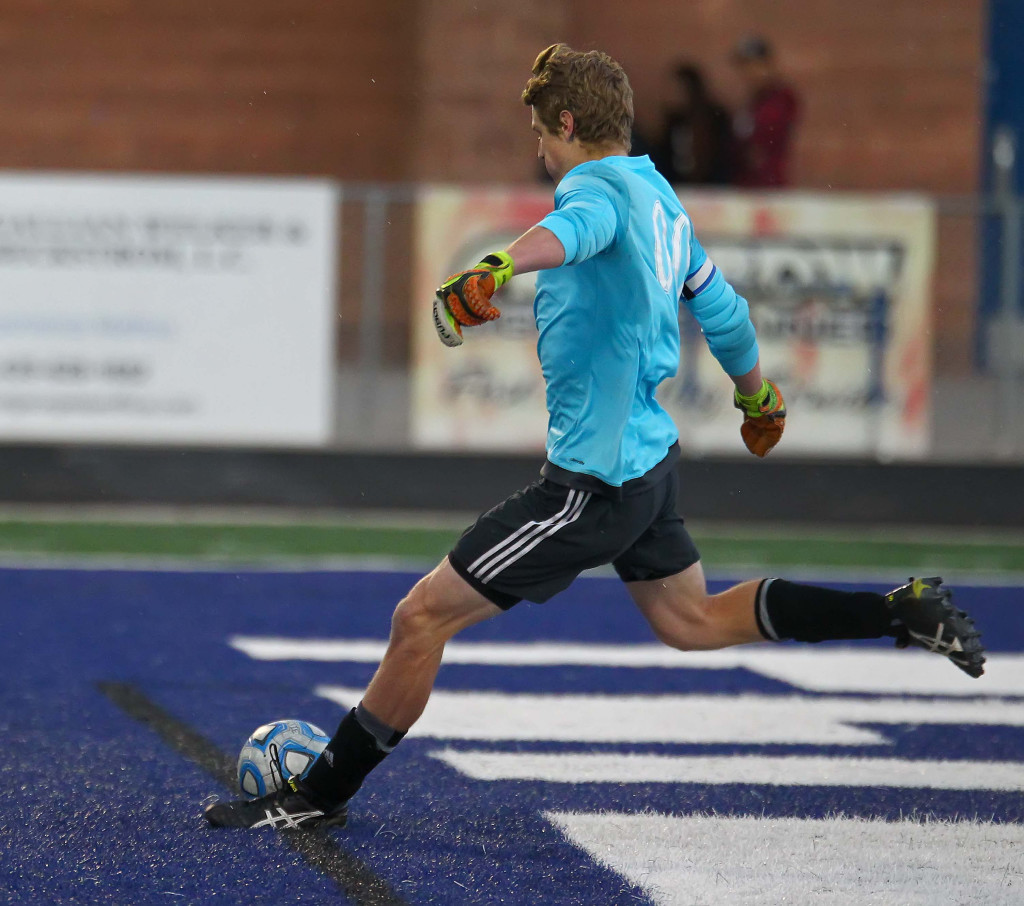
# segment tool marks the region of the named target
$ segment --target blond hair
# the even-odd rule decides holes
[[[634,114],[632,90],[625,72],[619,64],[606,54],[598,51],[579,52],[559,42],[550,46],[540,53],[532,67],[533,77],[529,79],[522,96],[524,104],[534,107],[538,118],[549,131],[558,133],[560,126],[559,114],[565,109],[573,115],[575,122],[575,137],[587,144],[615,144],[630,149]]]

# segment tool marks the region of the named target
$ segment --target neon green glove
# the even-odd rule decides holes
[[[764,457],[780,440],[785,427],[786,413],[785,403],[779,389],[773,382],[763,379],[761,387],[758,392],[750,396],[745,396],[736,389],[734,396],[734,406],[745,414],[741,429],[741,435],[749,451],[760,457]]]
[[[512,278],[514,271],[514,261],[505,251],[499,251],[487,255],[472,269],[456,273],[445,280],[435,293],[433,316],[435,327],[442,341],[451,348],[463,343],[462,326],[477,326],[500,317],[500,310],[491,304],[492,294]]]

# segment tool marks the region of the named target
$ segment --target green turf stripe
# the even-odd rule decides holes
[[[0,551],[65,554],[123,554],[213,558],[307,557],[320,558],[341,555],[378,555],[403,556],[412,559],[438,559],[447,552],[458,533],[449,530],[382,528],[310,525],[271,525],[149,524],[86,522],[82,523],[8,521],[0,523]]]
[[[452,529],[323,524],[268,525],[131,523],[127,522],[77,522],[0,520],[0,552],[65,555],[121,555],[166,556],[220,560],[257,560],[274,557],[323,559],[335,556],[375,555],[417,561],[435,561],[444,556],[460,533]],[[769,568],[792,566],[850,567],[878,569],[917,567],[928,572],[946,569],[985,571],[1024,571],[1024,545],[1000,542],[961,544],[949,539],[914,542],[887,539],[753,535],[742,537],[723,533],[697,532],[697,540],[706,564],[716,568],[737,564]]]

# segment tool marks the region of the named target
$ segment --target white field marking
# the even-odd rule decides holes
[[[930,761],[880,758],[805,756],[677,756],[630,753],[521,753],[445,750],[429,753],[470,778],[487,781],[526,780],[559,783],[656,783],[757,784],[781,786],[865,787],[1024,791],[1024,764],[1013,762]]]
[[[845,648],[821,649],[761,646],[702,652],[680,652],[659,644],[621,645],[541,642],[533,643],[480,643],[453,641],[446,645],[443,663],[515,666],[550,666],[581,665],[607,667],[714,669],[744,668],[807,691],[944,696],[1024,696],[1024,654],[995,654],[989,659],[983,679],[972,679],[941,657],[918,650],[901,651],[872,648]],[[381,640],[297,639],[273,637],[231,636],[228,644],[257,660],[308,660],[312,661],[378,663],[387,645]]]
[[[443,739],[626,742],[858,745],[888,745],[887,737],[856,723],[1024,726],[1024,705],[1000,701],[959,702],[946,700],[896,699],[810,698],[799,695],[548,695],[434,691],[423,715],[409,735]],[[362,698],[362,689],[321,686],[314,693],[349,708]]]
[[[776,679],[807,691],[828,693],[837,692],[940,696],[1024,696],[1024,655],[999,653],[988,657],[985,675],[978,679],[969,677],[943,657],[916,649],[904,650],[851,647],[819,650],[808,648],[768,649],[749,649],[740,653],[741,662],[737,664],[763,676]]]
[[[1024,879],[1024,829],[1021,825],[966,822],[890,822],[852,818],[822,819],[595,814],[551,813],[545,815],[575,845],[646,891],[659,906],[792,904],[796,906],[935,906],[939,904],[976,904],[980,906],[1020,906]]]

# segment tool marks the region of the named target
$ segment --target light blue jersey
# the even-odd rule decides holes
[[[549,425],[547,439],[548,460],[561,469],[593,477],[614,488],[645,474],[664,459],[679,435],[675,424],[654,397],[660,383],[677,372],[680,352],[678,305],[683,294],[717,359],[729,375],[741,375],[753,369],[759,354],[746,303],[719,274],[694,235],[691,222],[668,182],[657,172],[648,157],[612,156],[578,165],[563,178],[555,191],[555,210],[539,223],[557,236],[566,252],[563,266],[538,273],[534,311],[539,332],[538,352],[546,384]]]

